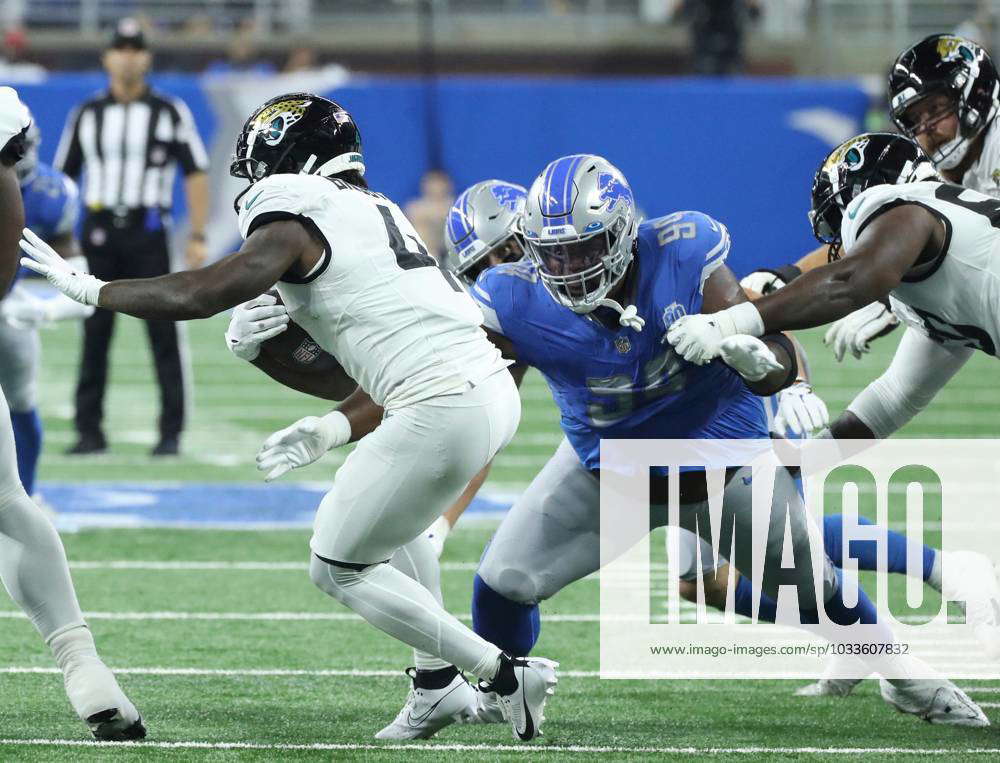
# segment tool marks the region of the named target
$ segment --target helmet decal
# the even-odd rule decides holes
[[[607,212],[613,212],[620,201],[629,206],[633,206],[633,197],[631,191],[620,179],[610,172],[603,172],[598,174],[599,199],[607,203]]]
[[[252,123],[252,128],[257,130],[259,135],[264,143],[272,147],[280,143],[288,129],[302,118],[312,101],[307,99],[296,99],[270,104],[261,110]]]
[[[497,183],[490,187],[491,192],[497,203],[515,213],[519,211],[519,205],[523,203],[525,193],[523,189],[510,185]]]
[[[963,60],[969,62],[974,60],[975,56],[964,39],[956,36],[941,36],[937,43],[936,49],[942,61],[950,61]]]

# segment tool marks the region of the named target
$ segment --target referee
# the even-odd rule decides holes
[[[152,90],[145,80],[152,62],[143,31],[134,19],[121,20],[102,59],[109,76],[109,88],[76,108],[67,121],[53,164],[74,179],[83,173],[82,195],[86,208],[80,239],[92,274],[104,280],[154,277],[170,272],[168,240],[174,181],[177,164],[184,174],[190,226],[186,255],[187,267],[199,267],[205,259],[205,227],[208,207],[207,156],[187,106],[180,100]],[[75,402],[78,439],[67,454],[101,453],[108,447],[102,426],[109,346],[113,332],[114,313],[100,308],[84,323],[84,344]],[[184,418],[184,386],[177,328],[173,321],[147,320],[146,324],[160,389],[159,442],[152,451],[153,456],[177,455]]]

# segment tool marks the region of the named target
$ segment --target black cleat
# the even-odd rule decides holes
[[[163,437],[157,445],[151,450],[150,455],[154,457],[167,456],[177,456],[179,453],[179,439],[176,437]]]
[[[99,741],[135,741],[146,738],[147,731],[140,718],[128,725],[123,725],[128,722],[120,715],[117,708],[112,708],[95,714],[87,718],[87,723],[95,739]]]
[[[107,443],[105,437],[102,433],[93,433],[91,434],[81,434],[77,442],[65,451],[65,455],[83,455],[103,453],[107,451]]]

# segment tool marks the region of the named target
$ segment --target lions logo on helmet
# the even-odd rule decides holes
[[[607,211],[612,212],[620,201],[631,206],[635,203],[631,191],[625,183],[613,174],[608,172],[598,174],[598,184],[600,188],[600,193],[599,198],[608,204]]]

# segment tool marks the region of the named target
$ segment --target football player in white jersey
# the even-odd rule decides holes
[[[838,256],[835,262],[806,273],[783,288],[761,298],[734,323],[731,315],[715,314],[684,317],[672,327],[667,339],[690,361],[703,364],[718,355],[718,342],[731,331],[753,334],[823,325],[877,300],[887,299],[907,328],[888,370],[860,393],[830,427],[828,435],[840,439],[885,439],[919,413],[977,349],[996,357],[1000,333],[1000,200],[943,181],[929,158],[916,143],[900,135],[872,133],[854,137],[831,152],[815,177],[812,196],[813,231]],[[977,554],[949,565],[944,585],[946,596],[959,579],[988,588],[990,596],[977,596],[967,609],[967,621],[992,658],[1000,654],[1000,625],[995,614],[1000,602],[995,575],[987,557]]]
[[[92,635],[84,620],[73,587],[63,546],[49,519],[27,495],[18,476],[12,427],[7,402],[0,392],[0,580],[42,636],[63,673],[66,691],[74,710],[98,740],[117,741],[143,738],[147,734],[138,712],[119,687],[113,675],[98,656]],[[30,124],[28,112],[13,89],[0,86],[0,291],[6,293],[19,266],[17,245],[24,223],[21,191],[14,165],[24,155],[27,130]],[[12,701],[9,696],[0,701]]]
[[[1000,105],[1000,79],[992,59],[984,48],[971,40],[950,34],[933,34],[900,53],[890,71],[888,86],[890,115],[898,129],[916,141],[930,157],[945,180],[1000,199],[1000,130],[996,118]],[[886,302],[874,302],[833,323],[824,338],[839,361],[850,351],[857,359],[869,350],[869,342],[893,330],[899,323]],[[794,264],[771,270],[759,270],[750,276],[754,288],[764,294],[779,288],[802,273],[828,263],[828,245],[822,245]]]
[[[351,116],[335,102],[309,93],[291,93],[270,100],[252,113],[239,136],[231,173],[251,183],[235,201],[244,242],[239,251],[205,268],[148,279],[105,282],[73,270],[27,230],[22,246],[34,259],[23,260],[67,295],[82,302],[140,317],[180,320],[207,317],[256,297],[275,286],[291,319],[344,368],[339,373],[358,382],[357,390],[336,410],[321,417],[307,417],[267,438],[257,458],[269,481],[316,460],[332,448],[357,440],[359,444],[337,471],[333,488],[318,508],[311,545],[310,572],[314,584],[383,631],[414,648],[416,661],[412,693],[395,722],[378,734],[382,738],[409,738],[414,725],[427,737],[456,717],[471,718],[476,712],[476,693],[458,669],[477,675],[489,691],[497,692],[516,738],[527,740],[538,736],[543,707],[555,684],[555,663],[539,658],[523,659],[502,653],[442,608],[436,558],[423,533],[516,431],[521,401],[505,362],[481,329],[482,313],[460,286],[438,269],[413,227],[394,203],[366,187],[359,132]],[[294,371],[271,369],[287,378]]]

